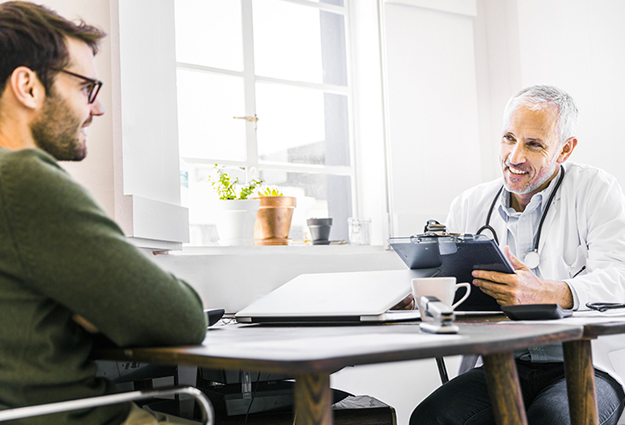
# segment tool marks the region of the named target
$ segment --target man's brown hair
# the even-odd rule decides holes
[[[106,35],[103,31],[82,21],[75,23],[65,19],[52,10],[41,5],[20,1],[10,1],[0,4],[0,96],[3,92],[6,84],[15,69],[21,66],[26,66],[37,74],[47,93],[49,93],[55,76],[58,72],[51,68],[61,69],[67,66],[70,60],[65,39],[67,37],[82,41],[89,45],[95,55],[97,53],[100,40]]]

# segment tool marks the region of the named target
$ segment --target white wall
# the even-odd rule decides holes
[[[625,168],[618,165],[625,151],[620,123],[625,115],[625,103],[621,100],[625,92],[625,48],[625,28],[620,21],[625,14],[625,3],[617,0],[505,0],[478,0],[478,15],[476,21],[476,51],[478,55],[478,87],[480,95],[480,115],[482,156],[489,167],[485,178],[498,175],[498,168],[489,166],[497,159],[489,153],[490,148],[496,150],[501,128],[501,117],[506,101],[515,91],[533,84],[553,84],[569,92],[577,102],[580,113],[578,131],[579,145],[570,160],[598,166],[616,176],[621,186],[625,185]]]
[[[105,210],[113,217],[115,212],[113,134],[113,120],[111,111],[113,110],[111,84],[112,80],[111,63],[111,48],[110,39],[106,38],[102,44],[95,61],[99,79],[103,81],[104,85],[98,97],[103,105],[106,112],[103,117],[97,117],[87,130],[88,157],[80,163],[62,162],[61,165],[90,190]],[[44,4],[68,19],[83,19],[88,23],[96,26],[111,34],[109,0],[91,0],[87,2],[81,2],[73,0],[47,0]]]
[[[427,219],[445,220],[450,203],[456,195],[481,181],[481,161],[479,141],[475,56],[473,39],[475,7],[474,1],[446,2],[396,0],[386,2],[383,10],[385,27],[385,56],[388,114],[389,175],[391,180],[391,213],[393,217],[392,236],[403,236],[422,232]]]
[[[480,139],[480,152],[482,160],[481,181],[489,181],[502,175],[498,163],[498,144],[501,136],[503,111],[509,97],[521,88],[518,22],[516,16],[516,1],[500,1],[478,0],[475,22],[476,81],[478,96],[478,104]]]
[[[323,273],[349,271],[402,270],[405,266],[396,254],[378,247],[350,247],[350,249],[338,246],[298,246],[233,247],[211,249],[209,253],[200,253],[192,255],[177,254],[161,255],[153,257],[157,263],[193,285],[199,294],[206,308],[224,308],[227,312],[235,313],[262,296],[302,273]]]
[[[625,2],[613,0],[577,1],[572,2],[560,0],[540,1],[518,1],[518,12],[520,33],[521,83],[525,85],[548,82],[566,89],[576,99],[580,112],[579,133],[579,144],[571,160],[596,165],[615,175],[624,186],[625,182],[625,169],[622,165],[622,159],[625,155],[625,145],[622,130],[622,123],[625,117],[625,103],[622,99],[625,94],[625,26],[621,23],[625,13]]]

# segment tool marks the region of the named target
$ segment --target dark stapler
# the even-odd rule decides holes
[[[425,313],[426,318],[430,318],[432,321],[423,321],[420,325],[421,330],[425,332],[449,334],[458,333],[459,329],[454,323],[455,315],[452,309],[437,298],[432,296],[422,296],[419,301],[420,306]]]
[[[222,317],[224,315],[225,311],[224,309],[205,309],[204,311],[207,317],[208,326],[210,327],[211,326],[218,322]]]

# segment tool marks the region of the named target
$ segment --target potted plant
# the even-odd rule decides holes
[[[296,197],[284,196],[277,188],[268,188],[264,191],[258,193],[259,197],[260,205],[257,215],[254,230],[254,239],[256,245],[288,245],[290,241],[288,237],[294,210],[296,206]]]
[[[215,164],[213,171],[209,179],[213,188],[217,194],[220,201],[216,203],[213,215],[219,236],[219,244],[227,246],[254,245],[254,226],[260,203],[259,199],[248,199],[254,190],[262,184],[262,180],[252,179],[248,184],[242,184],[238,178],[232,178]]]
[[[331,218],[308,218],[307,222],[311,235],[313,245],[329,245],[330,243],[329,237],[333,219]]]

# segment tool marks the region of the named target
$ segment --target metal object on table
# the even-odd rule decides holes
[[[425,321],[421,323],[420,327],[422,331],[432,333],[454,334],[459,332],[459,327],[453,324],[455,317],[453,310],[447,305],[442,302],[437,298],[432,296],[422,296],[419,301],[421,307],[425,314],[426,318],[431,318],[433,321]]]

